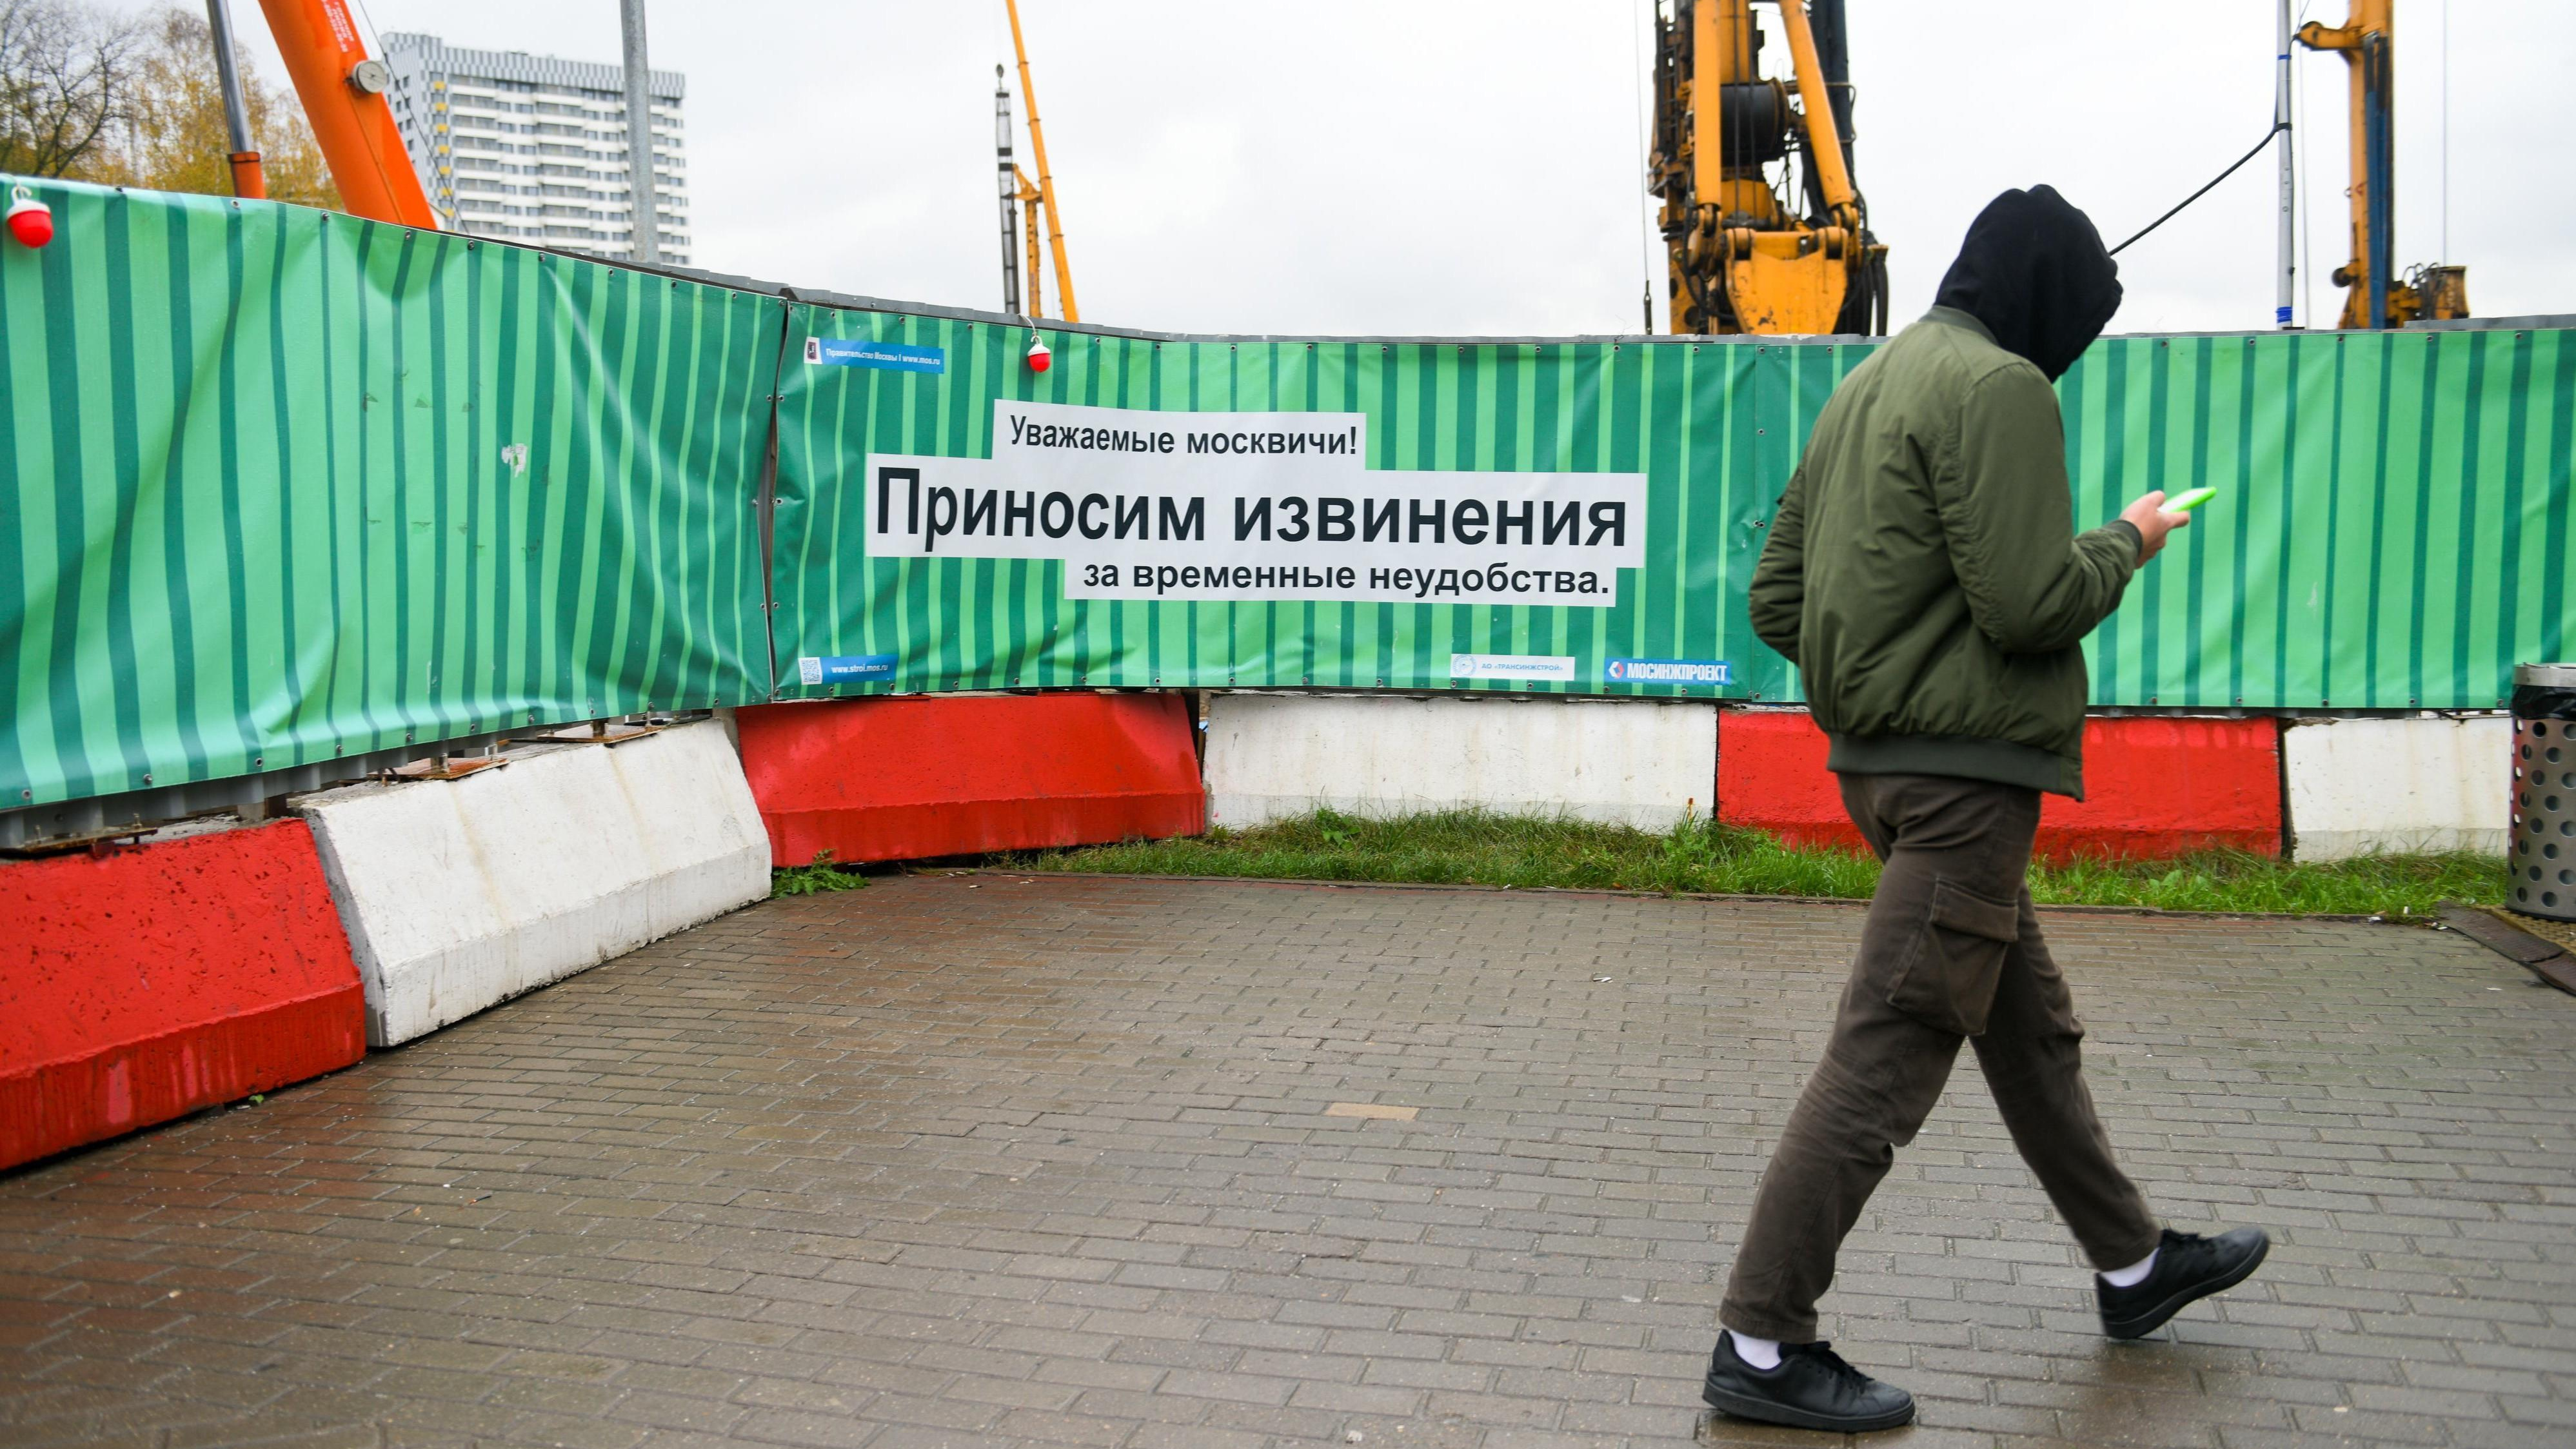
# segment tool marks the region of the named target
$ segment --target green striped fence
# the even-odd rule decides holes
[[[1020,364],[1025,332],[985,322],[803,306],[789,332],[935,345],[958,361],[948,376],[789,367],[782,384],[779,558],[780,654],[896,655],[896,675],[877,684],[781,688],[815,694],[1054,685],[1475,689],[1796,699],[1794,671],[1747,633],[1741,600],[1768,512],[1833,385],[1870,350],[1831,342],[1420,343],[1163,340],[1050,332],[1058,360],[1041,376]],[[2060,383],[2079,519],[2106,519],[2147,489],[2222,488],[2089,642],[2097,705],[2169,708],[2497,708],[2515,662],[2562,657],[2567,637],[2571,428],[2576,426],[2576,332],[2505,330],[2114,338],[2097,345]],[[1376,469],[1643,470],[1650,485],[1649,563],[1615,609],[1303,603],[1067,603],[1056,563],[866,558],[853,499],[868,453],[984,455],[995,397],[1122,408],[1365,412]],[[1576,682],[1451,682],[1450,652],[1573,655]],[[1726,660],[1734,682],[1722,687],[1604,683],[1599,664],[1612,656]]]
[[[1463,341],[1180,339],[1048,327],[1053,369],[1026,367],[1027,328],[983,318],[823,305],[282,206],[44,184],[60,233],[44,251],[0,247],[0,701],[0,808],[217,778],[533,723],[801,696],[1040,687],[1296,687],[1796,699],[1795,671],[1749,636],[1741,599],[1775,499],[1818,410],[1867,345],[1758,339]],[[2061,383],[2078,518],[2105,518],[2146,488],[2222,487],[2091,642],[2098,704],[2166,708],[2495,708],[2512,663],[2564,653],[2576,333],[2496,330],[2108,339]],[[1489,601],[1076,599],[1054,559],[870,557],[865,518],[870,457],[987,458],[997,401],[1124,409],[1126,418],[1232,412],[1360,414],[1369,472],[1629,474],[1643,479],[1645,552],[1607,607]],[[808,342],[937,349],[938,372],[805,363]],[[1452,679],[1455,654],[1571,658],[1572,679]],[[1616,659],[1725,662],[1725,684],[1612,681]],[[885,660],[859,682],[804,683],[806,658]]]
[[[2091,642],[2095,700],[2101,704],[2282,709],[2406,708],[2497,709],[2508,696],[2514,663],[2563,658],[2569,624],[2571,427],[2576,427],[2576,332],[2501,329],[2443,332],[2273,334],[2111,339],[2094,347],[2061,384],[2079,516],[2106,517],[2149,487],[2175,491],[2204,480],[2225,490],[2146,572]]]
[[[754,511],[780,308],[750,294],[291,206],[47,184],[59,234],[43,251],[0,250],[0,455],[10,470],[0,521],[0,808],[271,770],[420,741],[659,707],[697,707],[763,698],[770,682]]]
[[[991,322],[803,306],[790,319],[790,359],[815,335],[938,349],[947,370],[937,374],[789,363],[782,378],[774,574],[784,695],[1058,686],[1468,689],[1706,697],[1780,691],[1786,665],[1753,641],[1741,606],[1767,511],[1794,462],[1790,398],[1801,383],[1822,389],[1862,348],[1743,342],[1400,343],[1369,341],[1179,341],[1050,330],[1055,362],[1043,375],[1023,365],[1027,330]],[[996,398],[1167,413],[1310,411],[1365,415],[1370,471],[1644,473],[1647,496],[1646,562],[1607,608],[1455,602],[1164,602],[1067,600],[1063,564],[1053,560],[868,558],[865,463],[873,454],[987,456]],[[1614,658],[1728,661],[1743,683],[1729,686],[1610,683],[1602,666]],[[1574,681],[1452,681],[1452,653],[1572,657]],[[894,657],[891,677],[859,684],[800,685],[790,664],[800,656]]]

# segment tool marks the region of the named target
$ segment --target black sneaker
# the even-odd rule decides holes
[[[1755,1369],[1736,1355],[1731,1334],[1720,1334],[1704,1384],[1703,1398],[1710,1406],[1740,1418],[1813,1430],[1850,1433],[1894,1428],[1911,1422],[1915,1411],[1913,1397],[1904,1390],[1862,1374],[1831,1351],[1828,1341],[1781,1345],[1781,1364],[1769,1371]]]
[[[2105,1334],[2115,1339],[2136,1339],[2155,1331],[2188,1303],[2235,1286],[2253,1273],[2268,1253],[2268,1236],[2261,1228],[2239,1228],[2213,1238],[2164,1229],[2154,1266],[2146,1278],[2132,1287],[2118,1288],[2096,1275],[2097,1297]]]

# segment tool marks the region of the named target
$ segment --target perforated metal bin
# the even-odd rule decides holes
[[[2518,667],[2512,705],[2514,724],[2513,801],[2509,862],[2512,877],[2507,904],[2513,911],[2560,920],[2576,920],[2576,664],[2532,664]]]

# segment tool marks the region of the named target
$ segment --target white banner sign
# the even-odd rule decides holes
[[[990,459],[871,455],[867,461],[868,552],[874,557],[977,557],[1062,560],[1068,599],[1471,601],[1594,607],[1615,605],[1619,570],[1643,565],[1645,477],[1637,473],[1371,471],[1365,465],[1365,415],[1352,413],[1180,413],[996,401]]]

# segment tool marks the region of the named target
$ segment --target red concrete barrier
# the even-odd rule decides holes
[[[348,1066],[364,1055],[363,991],[309,831],[298,820],[116,850],[0,865],[0,1069],[0,1167],[19,1163]]]
[[[1205,802],[1187,710],[1179,695],[1062,693],[995,697],[908,697],[759,706],[737,713],[744,767],[780,866],[803,864],[827,849],[840,862],[892,860],[1196,834],[1204,829]]]
[[[2272,718],[2237,719],[2131,716],[2088,720],[2085,747],[2085,802],[2045,796],[2039,834],[2039,851],[2054,861],[2081,854],[2160,858],[2213,847],[2230,847],[2277,858],[2282,852],[2285,817],[2278,722]]]
[[[2087,800],[2045,795],[2036,851],[2056,863],[2082,854],[2158,858],[2221,845],[2276,856],[2281,852],[2283,824],[2278,725],[2270,718],[2098,717],[2087,721],[2085,748]],[[1827,741],[1805,712],[1726,709],[1719,716],[1718,818],[1725,823],[1762,828],[1793,844],[1865,848],[1844,814],[1835,780],[1826,767]]]
[[[1721,823],[1761,829],[1792,845],[1839,847],[1857,852],[1867,848],[1845,814],[1835,777],[1826,767],[1829,742],[1804,710],[1719,709],[1716,814]]]

